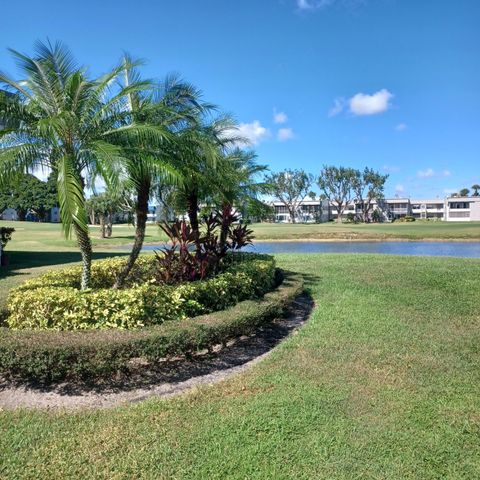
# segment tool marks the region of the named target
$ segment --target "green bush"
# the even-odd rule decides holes
[[[7,303],[8,309],[7,325],[13,329],[68,330],[103,329],[115,328],[122,329],[133,329],[220,310],[246,299],[258,297],[271,290],[275,282],[275,263],[272,256],[244,255],[241,262],[234,263],[223,272],[210,279],[172,286],[153,284],[154,258],[150,256],[140,257],[128,289],[119,290],[108,288],[113,284],[116,273],[126,260],[117,258],[98,261],[92,263],[92,283],[96,288],[84,291],[78,289],[79,266],[51,272],[26,282],[10,292]]]
[[[303,289],[302,277],[290,274],[278,288],[255,300],[245,300],[226,310],[192,318],[187,321],[178,320],[137,330],[121,330],[117,329],[89,331],[33,331],[0,329],[0,375],[10,381],[28,381],[46,384],[66,380],[91,380],[112,375],[118,372],[128,371],[131,360],[140,358],[150,363],[154,363],[169,357],[189,354],[215,345],[224,343],[233,338],[253,332],[256,328],[281,315]]]

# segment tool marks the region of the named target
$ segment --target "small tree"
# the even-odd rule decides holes
[[[341,222],[344,211],[349,202],[352,200],[354,193],[353,185],[357,181],[359,172],[351,168],[331,166],[324,166],[318,179],[319,188],[323,191],[325,195],[337,208],[337,222]]]
[[[474,190],[473,195],[474,196],[479,196],[480,185],[476,184],[475,184],[470,187]]]
[[[385,183],[388,178],[388,175],[383,175],[366,166],[363,172],[356,171],[356,175],[353,181],[353,189],[357,203],[360,208],[360,214],[362,222],[368,222],[370,219],[370,213],[372,209],[374,200],[384,198],[384,187]]]
[[[459,196],[464,197],[464,196],[468,196],[470,192],[468,188],[464,188],[459,191]]]
[[[93,196],[88,199],[86,203],[86,207],[90,218],[95,224],[95,219],[98,218],[100,226],[100,234],[101,238],[111,237],[112,233],[114,215],[120,211],[120,199],[116,196],[108,192],[104,192]]]
[[[296,223],[296,214],[302,201],[310,190],[310,188],[313,182],[313,176],[300,169],[292,170],[288,169],[281,172],[273,173],[265,177],[265,182],[270,185],[275,196],[284,203],[289,213],[292,223]]]

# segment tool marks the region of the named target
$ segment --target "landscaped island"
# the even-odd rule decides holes
[[[148,401],[119,409],[76,413],[37,411],[2,412],[0,416],[2,473],[5,478],[31,478],[31,471],[45,478],[92,477],[175,478],[341,478],[478,478],[480,471],[478,435],[480,406],[478,286],[480,260],[467,259],[348,255],[281,255],[275,258],[282,269],[301,271],[317,306],[307,324],[249,372],[214,386],[205,387],[176,399]]]

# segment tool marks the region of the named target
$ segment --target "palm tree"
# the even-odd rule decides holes
[[[270,186],[266,183],[257,181],[257,176],[267,171],[267,166],[256,164],[256,154],[252,151],[246,151],[236,148],[233,151],[221,157],[217,168],[214,173],[216,174],[213,183],[215,185],[214,192],[213,203],[220,207],[222,214],[222,220],[220,238],[220,248],[223,249],[226,243],[228,231],[228,225],[227,218],[233,212],[234,208],[241,208],[244,203],[257,198],[259,194],[270,192]]]
[[[228,116],[223,116],[210,121],[202,123],[202,118],[190,123],[187,127],[178,133],[178,140],[175,150],[171,152],[176,168],[181,172],[182,180],[177,192],[177,197],[180,203],[185,207],[197,246],[200,238],[200,233],[198,215],[200,202],[211,196],[212,190],[217,187],[216,178],[213,173],[217,169],[217,165],[229,147],[239,141],[244,140],[236,134],[236,123]]]
[[[124,69],[122,64],[100,78],[91,80],[83,69],[77,65],[68,49],[62,43],[36,42],[33,57],[11,50],[22,74],[22,79],[18,81],[0,72],[0,81],[13,91],[14,96],[3,96],[0,105],[0,121],[5,127],[0,133],[0,177],[2,182],[7,182],[20,172],[32,171],[38,168],[50,169],[56,177],[59,203],[63,232],[67,238],[74,232],[82,257],[81,289],[87,289],[90,284],[92,247],[88,229],[84,187],[89,179],[99,175],[109,184],[114,184],[118,175],[118,168],[123,161],[121,144],[128,142],[158,142],[161,136],[156,128],[132,123],[126,104],[126,95],[149,87],[148,83],[137,82],[122,88],[115,88],[115,81]]]
[[[129,273],[133,267],[144,244],[149,201],[153,188],[163,183],[175,184],[182,180],[181,172],[176,169],[173,161],[169,154],[172,149],[176,151],[178,142],[182,137],[177,133],[193,115],[209,109],[210,105],[200,102],[201,93],[192,86],[179,80],[175,77],[169,76],[162,84],[146,95],[142,92],[128,94],[129,106],[133,120],[138,123],[153,124],[164,132],[164,138],[169,141],[161,144],[128,144],[124,146],[125,159],[124,166],[128,186],[135,192],[135,239],[127,263],[117,276],[114,288],[122,287]],[[140,81],[138,71],[133,68],[127,68],[134,63],[126,56],[124,61],[126,66],[124,73],[125,85]]]
[[[473,195],[474,196],[479,196],[480,185],[476,184],[475,184],[470,187],[474,190]]]

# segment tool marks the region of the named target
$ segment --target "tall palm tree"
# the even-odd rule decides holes
[[[178,133],[188,123],[194,122],[197,116],[210,109],[211,105],[201,102],[201,93],[190,84],[183,82],[173,76],[168,76],[165,81],[150,92],[137,92],[128,94],[129,109],[132,114],[132,119],[138,124],[153,124],[164,132],[165,138],[169,140],[161,145],[148,143],[142,144],[135,143],[124,145],[124,154],[125,158],[124,167],[127,184],[135,193],[135,239],[127,263],[117,276],[114,288],[120,288],[124,284],[139,255],[144,243],[149,201],[153,187],[157,188],[161,183],[177,184],[182,181],[182,173],[176,168],[170,152],[178,149],[182,136]],[[126,86],[141,80],[137,70],[128,66],[135,64],[129,57],[125,57],[124,81]]]
[[[475,184],[470,187],[474,190],[473,195],[474,196],[479,196],[480,185],[479,184]]]
[[[51,169],[57,180],[59,203],[63,232],[68,238],[74,231],[82,258],[81,289],[87,289],[90,284],[92,247],[88,229],[84,190],[88,178],[101,175],[109,185],[115,183],[123,157],[122,142],[159,142],[164,138],[157,128],[133,123],[126,105],[126,96],[130,93],[149,88],[148,82],[138,82],[121,88],[115,87],[115,81],[125,68],[122,64],[98,79],[90,79],[85,70],[77,65],[68,49],[62,43],[36,42],[33,57],[10,49],[23,77],[18,81],[0,71],[0,82],[13,92],[14,96],[2,96],[0,103],[0,121],[5,127],[0,133],[0,180],[6,182],[19,173],[41,168]]]

